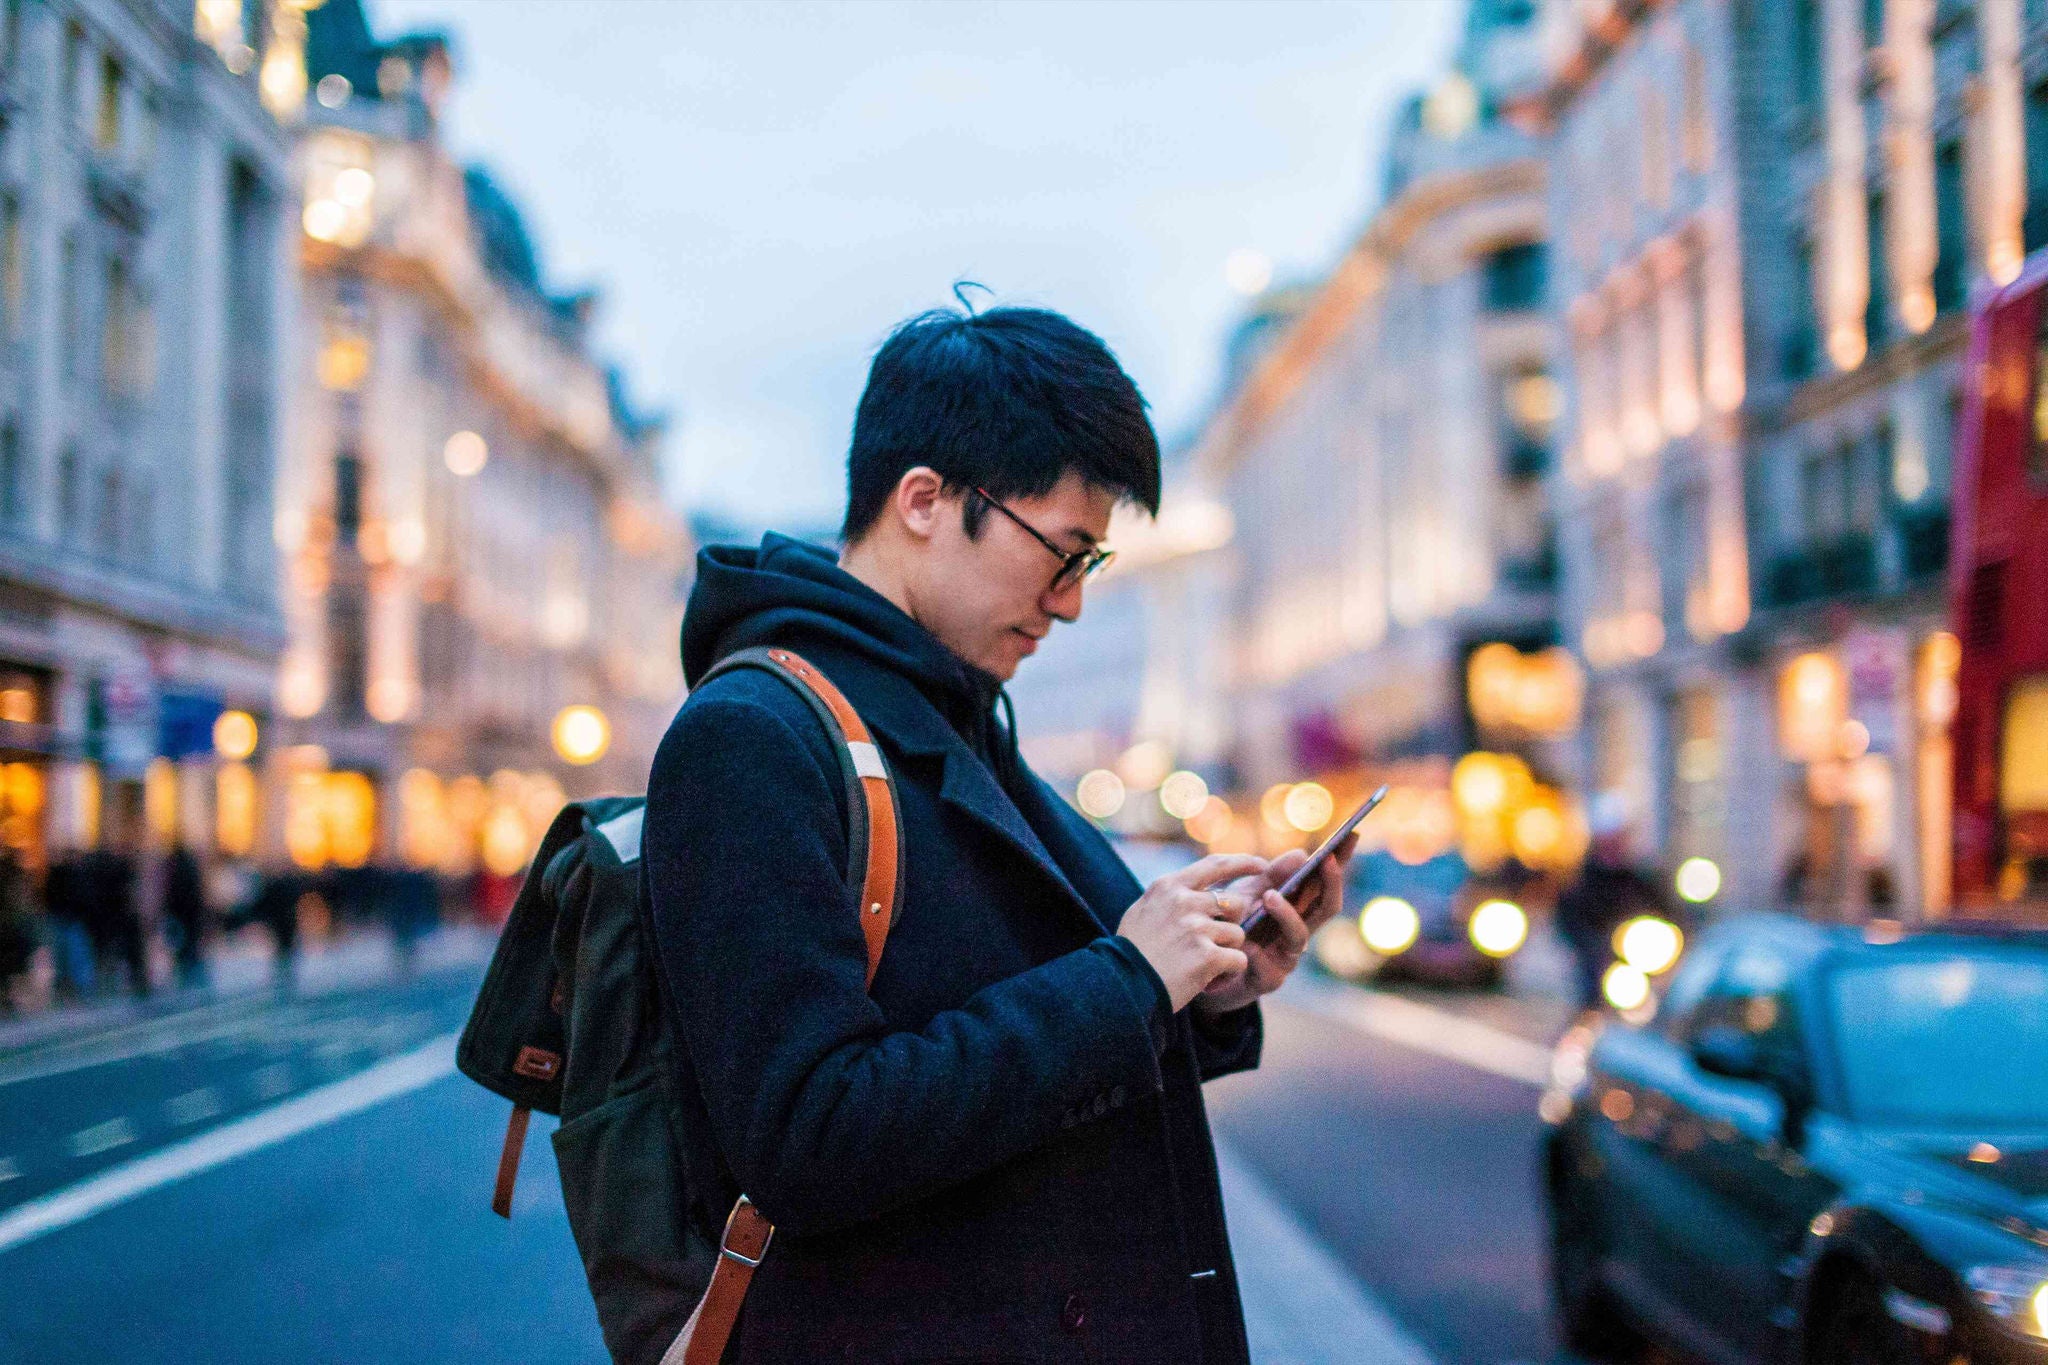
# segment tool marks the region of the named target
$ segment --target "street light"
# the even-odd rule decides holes
[[[212,733],[215,750],[223,758],[237,762],[248,759],[254,752],[258,739],[258,724],[248,712],[239,710],[226,710],[216,718]]]
[[[596,707],[584,704],[574,704],[562,709],[555,718],[552,729],[552,738],[555,751],[566,761],[575,765],[588,765],[601,757],[609,747],[610,735],[609,723],[603,713]]]

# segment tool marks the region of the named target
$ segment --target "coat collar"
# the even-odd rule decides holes
[[[1112,910],[1102,896],[1116,880],[1098,869],[1061,820],[1060,801],[1034,776],[1027,777],[1032,789],[1023,797],[1033,814],[1081,876],[1086,888],[1078,888],[1045,840],[1003,790],[988,767],[909,679],[849,652],[820,650],[812,660],[846,692],[867,726],[886,747],[910,762],[934,762],[941,766],[939,798],[1000,839],[1044,874],[1067,902],[1084,915],[1093,934],[1111,933],[1121,905]]]

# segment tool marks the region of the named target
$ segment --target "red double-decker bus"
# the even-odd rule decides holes
[[[2010,284],[1985,291],[1975,306],[1964,402],[1956,433],[1950,568],[1951,626],[1961,646],[1953,727],[1953,899],[1957,913],[2048,920],[2048,252],[2037,253]]]

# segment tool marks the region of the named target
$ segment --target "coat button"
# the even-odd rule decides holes
[[[1062,1124],[1063,1128],[1071,1129],[1077,1125],[1078,1118],[1074,1110],[1070,1109],[1063,1114]]]
[[[1062,1310],[1061,1321],[1063,1328],[1070,1332],[1079,1332],[1086,1327],[1087,1317],[1085,1300],[1078,1294],[1070,1294],[1066,1300]]]
[[[1110,1095],[1110,1102],[1113,1107],[1121,1107],[1126,1100],[1126,1088],[1121,1085],[1114,1087]]]
[[[1105,1113],[1109,1107],[1107,1097],[1099,1094],[1093,1098],[1092,1106],[1094,1114],[1099,1117]]]

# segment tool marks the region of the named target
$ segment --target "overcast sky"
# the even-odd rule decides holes
[[[1372,202],[1388,116],[1401,95],[1443,69],[1463,10],[1457,0],[1356,0],[1352,3],[955,3],[791,5],[625,0],[366,0],[378,35],[442,26],[454,37],[459,80],[449,123],[458,155],[483,159],[522,203],[553,287],[601,286],[600,347],[624,363],[642,402],[674,413],[668,486],[677,501],[750,521],[803,527],[837,519],[850,418],[872,351],[897,319],[947,301],[956,278],[986,282],[1002,301],[1056,306],[1106,337],[1150,399],[1163,438],[1184,434],[1213,394],[1222,340],[1242,303],[1225,277],[1233,251],[1263,252],[1282,278],[1321,273],[1351,239]]]

